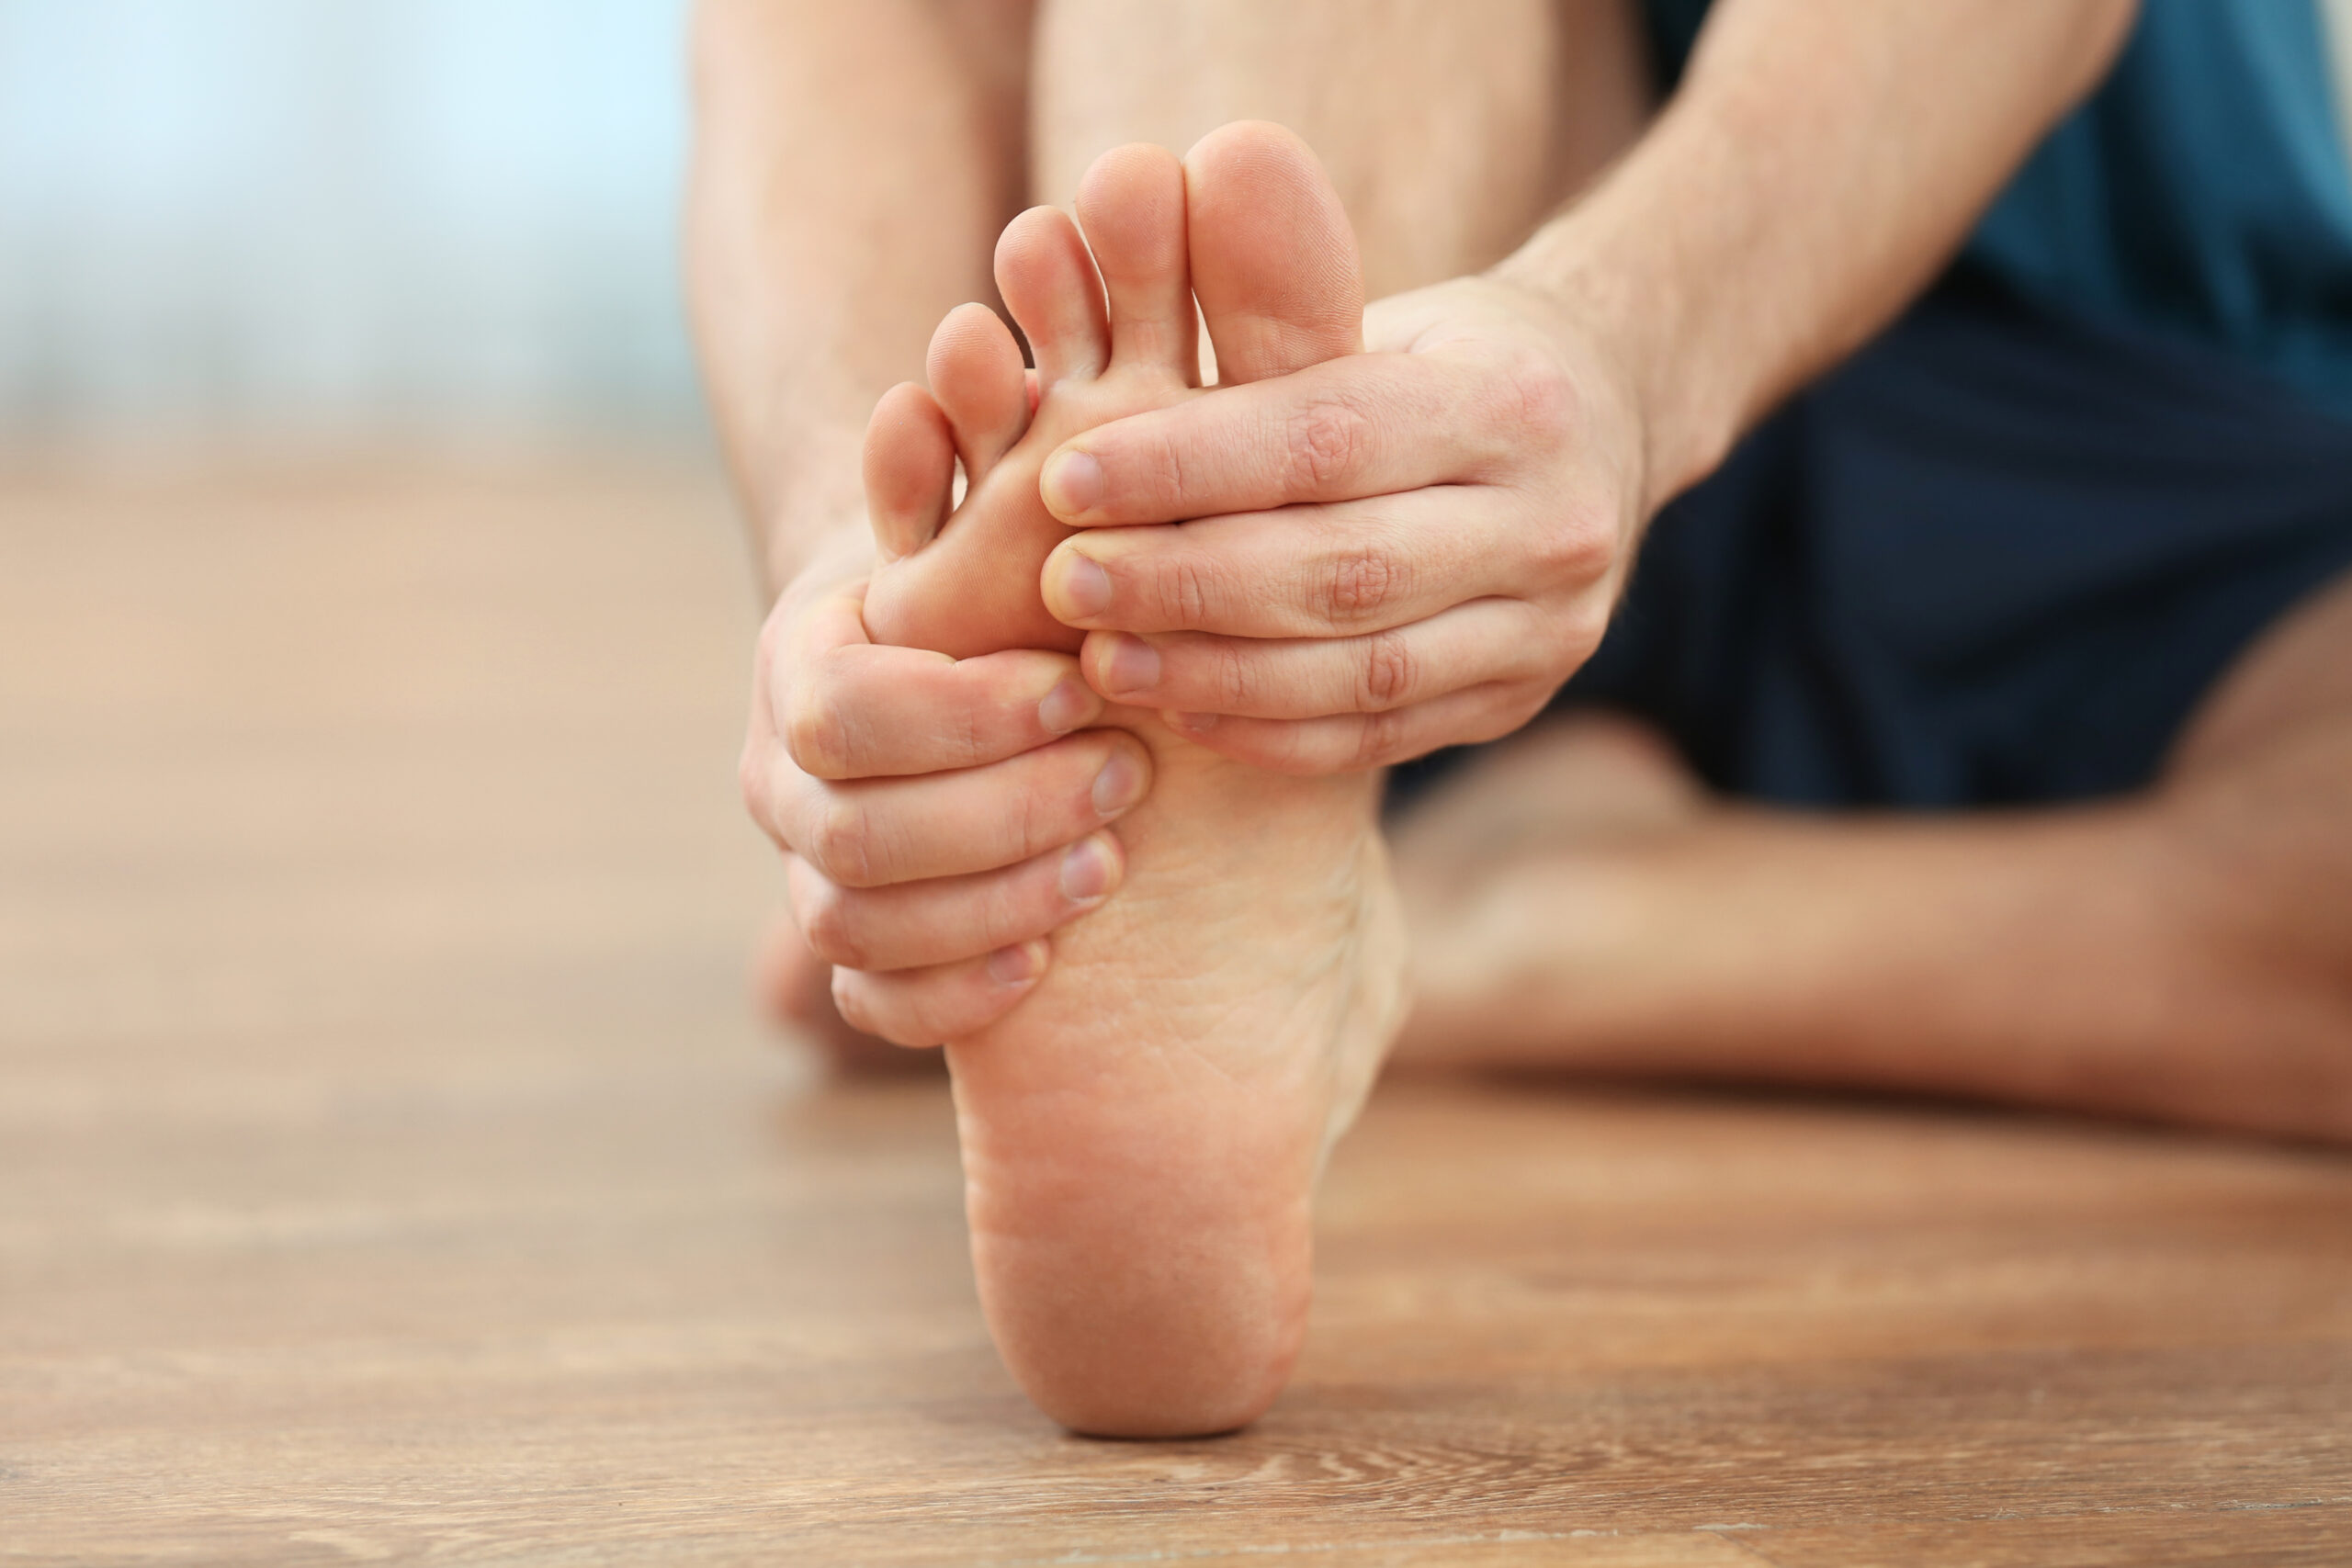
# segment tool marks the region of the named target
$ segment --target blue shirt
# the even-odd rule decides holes
[[[2325,31],[2314,0],[2145,0],[2133,31],[2103,85],[2050,133],[1980,220],[1962,255],[2035,301],[2082,318],[2187,337],[2216,346],[2352,416],[2352,185]],[[1652,36],[1667,83],[1679,80],[1708,0],[1647,0]]]

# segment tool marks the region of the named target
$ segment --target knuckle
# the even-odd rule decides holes
[[[772,838],[778,838],[773,790],[763,756],[763,748],[753,739],[747,741],[739,757],[737,772],[738,788],[746,810],[757,825]]]
[[[1166,561],[1155,575],[1158,617],[1165,627],[1192,629],[1207,620],[1216,599],[1213,567],[1196,557],[1179,555]]]
[[[1329,618],[1336,625],[1355,625],[1380,615],[1408,592],[1406,568],[1386,551],[1375,546],[1361,546],[1344,551],[1331,561],[1325,596]]]
[[[892,1038],[885,1031],[869,997],[866,983],[854,971],[837,968],[832,976],[831,994],[835,1009],[846,1023],[865,1032]]]
[[[1555,451],[1568,445],[1578,422],[1579,396],[1576,383],[1564,366],[1548,355],[1529,348],[1516,353],[1506,362],[1497,390],[1502,405],[1497,412],[1515,444],[1522,449],[1532,446],[1545,451]]]
[[[1206,654],[1207,688],[1214,699],[1216,712],[1245,712],[1251,704],[1258,685],[1249,657],[1248,645],[1234,639],[1213,639],[1201,644]]]
[[[780,601],[763,619],[755,641],[755,680],[780,683],[787,675],[787,616]]]
[[[1365,639],[1359,706],[1362,712],[1382,714],[1408,700],[1416,685],[1418,660],[1400,630],[1379,633]]]
[[[1374,423],[1363,409],[1340,398],[1327,395],[1309,401],[1293,415],[1285,448],[1291,468],[1289,489],[1303,495],[1326,494],[1365,468],[1374,441]]]
[[[1533,531],[1538,568],[1549,581],[1584,584],[1604,575],[1614,563],[1617,551],[1617,531],[1603,508],[1589,504],[1576,504],[1552,515]]]
[[[874,836],[868,815],[855,803],[837,795],[829,798],[812,821],[806,844],[797,846],[798,852],[830,880],[847,887],[871,886],[876,882]]]
[[[815,776],[829,778],[847,777],[853,770],[852,746],[848,728],[837,707],[804,683],[795,689],[786,703],[783,727],[786,748],[797,766]]]
[[[809,896],[808,906],[802,913],[802,933],[810,949],[827,962],[854,970],[864,970],[871,966],[872,953],[859,931],[852,911],[850,896],[842,888],[830,885]]]

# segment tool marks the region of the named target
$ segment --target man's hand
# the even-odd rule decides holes
[[[1321,773],[1396,762],[1445,745],[1493,739],[1523,725],[1597,647],[1628,565],[1645,506],[1643,436],[1629,383],[1577,319],[1552,299],[1490,276],[1458,280],[1379,302],[1366,314],[1368,353],[1105,425],[1067,443],[1043,470],[1042,494],[1062,522],[1091,530],[1059,547],[1043,574],[1046,604],[1059,620],[1090,630],[1081,664],[1093,689],[1116,702],[1164,710],[1179,730],[1228,757],[1283,771]]]
[[[958,661],[943,655],[871,644],[862,628],[861,605],[869,561],[838,549],[808,570],[776,602],[760,637],[752,713],[740,778],[751,814],[787,853],[794,917],[813,950],[835,968],[834,1000],[849,1023],[904,1045],[930,1045],[982,1028],[1033,989],[1048,959],[1044,935],[1100,903],[1121,881],[1125,859],[1107,826],[1148,793],[1151,768],[1147,749],[1123,730],[1084,730],[1103,710],[1067,655],[1017,650]]]

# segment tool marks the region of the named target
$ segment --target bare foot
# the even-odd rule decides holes
[[[1175,735],[1148,712],[1115,709],[1154,753],[1154,793],[1118,827],[1129,855],[1126,882],[1106,906],[1055,934],[1051,969],[1034,994],[993,1027],[946,1047],[959,1113],[974,1253],[983,1303],[1001,1354],[1034,1400],[1074,1429],[1123,1436],[1200,1435],[1243,1426],[1266,1408],[1285,1381],[1304,1335],[1310,1287],[1310,1195],[1324,1156],[1363,1100],[1402,1011],[1404,934],[1376,824],[1375,776],[1283,777],[1228,761]],[[967,306],[944,322],[930,361],[936,400],[902,387],[878,409],[867,465],[884,559],[865,604],[876,638],[969,655],[1013,645],[1077,648],[1080,637],[1046,614],[1038,585],[1048,555],[1069,536],[1038,501],[1039,468],[1060,441],[1105,421],[1196,395],[1194,295],[1227,380],[1278,375],[1357,348],[1362,300],[1351,232],[1321,170],[1297,139],[1270,125],[1238,125],[1211,135],[1182,164],[1163,150],[1135,145],[1103,155],[1080,186],[1078,227],[1051,208],[1023,214],[999,245],[999,285],[1035,350],[1040,394],[1030,420],[1013,339],[986,310]],[[967,498],[933,540],[923,538],[946,504],[948,441],[971,476]],[[1051,592],[1072,563],[1065,551],[1045,576]]]

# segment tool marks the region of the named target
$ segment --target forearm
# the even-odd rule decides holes
[[[1926,285],[2041,135],[2099,80],[2128,28],[2133,0],[1719,0],[1678,94],[1641,143],[1599,187],[1498,268],[1498,276],[1569,303],[1600,330],[1634,389],[1646,432],[1643,515],[1712,469],[1736,439],[1778,400],[1864,341]]]
[[[689,299],[715,419],[752,526],[769,592],[778,591],[832,535],[862,527],[858,450],[868,412],[888,385],[919,375],[929,332],[956,303],[993,298],[989,264],[995,235],[1020,200],[1030,0],[876,0],[852,7],[825,0],[702,0],[695,38],[696,135],[688,204]]]

